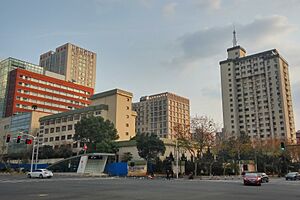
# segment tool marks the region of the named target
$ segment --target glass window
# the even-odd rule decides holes
[[[72,130],[73,129],[73,125],[68,125],[68,130]]]

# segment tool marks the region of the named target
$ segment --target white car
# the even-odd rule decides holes
[[[36,169],[38,170],[34,170],[33,172],[28,172],[27,177],[30,178],[49,178],[53,177],[53,173],[50,171],[46,169]]]

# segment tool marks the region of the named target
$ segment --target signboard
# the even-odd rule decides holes
[[[129,162],[128,169],[128,176],[146,176],[147,174],[147,164],[145,163],[139,163],[131,162],[130,164]]]

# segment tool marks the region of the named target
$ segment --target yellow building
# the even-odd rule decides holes
[[[131,140],[129,139],[135,136],[135,126],[136,112],[132,110],[132,100],[133,94],[124,90],[116,89],[108,91],[104,92],[93,95],[90,99],[92,100],[91,106],[96,105],[103,104],[108,105],[108,109],[107,118],[108,119],[115,124],[115,128],[117,129],[119,137],[118,141]]]
[[[44,145],[49,145],[57,148],[62,145],[66,145],[72,147],[75,151],[79,151],[84,145],[73,141],[73,137],[75,133],[75,124],[83,117],[92,116],[100,116],[107,120],[111,121],[115,126],[117,130],[119,137],[118,141],[123,141],[130,140],[135,134],[135,121],[136,113],[131,109],[132,99],[132,93],[118,89],[112,90],[96,94],[91,97],[92,103],[90,106],[83,108],[69,111],[48,116],[44,117],[40,119],[40,135],[42,138]]]

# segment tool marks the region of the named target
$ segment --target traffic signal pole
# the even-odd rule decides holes
[[[35,144],[36,142],[34,137],[33,142],[32,155],[31,161],[31,165],[30,172],[34,171],[33,170],[33,164],[34,156]]]
[[[38,138],[37,136],[33,136],[33,135],[21,132],[23,136],[24,135],[27,135],[25,136],[32,137],[33,139],[33,145],[32,152],[31,163],[31,167],[30,172],[34,171],[33,170],[34,153],[36,144],[36,142]],[[36,157],[36,163],[38,159],[38,153]],[[38,142],[39,144],[39,141]],[[37,165],[36,166],[37,168]]]

